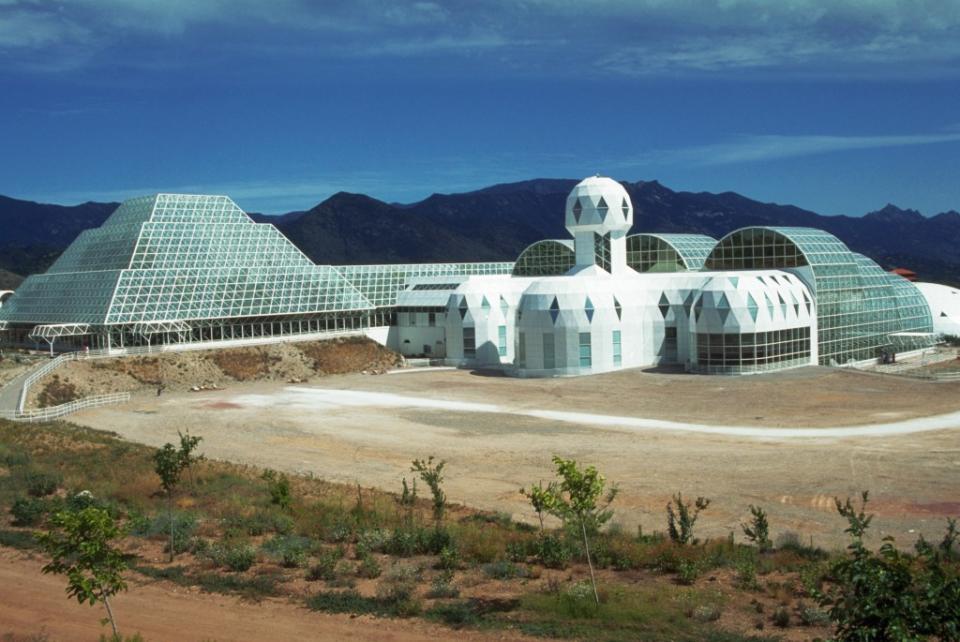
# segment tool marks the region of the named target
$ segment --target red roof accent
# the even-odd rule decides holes
[[[890,271],[891,273],[896,274],[910,281],[917,281],[918,276],[915,272],[906,268],[896,268]]]

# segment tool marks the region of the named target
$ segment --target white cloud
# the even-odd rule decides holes
[[[652,151],[639,158],[629,161],[628,165],[673,164],[720,165],[764,161],[855,150],[912,146],[960,142],[960,133],[947,132],[932,134],[863,136],[795,135],[753,135],[743,136],[731,141],[668,150]]]

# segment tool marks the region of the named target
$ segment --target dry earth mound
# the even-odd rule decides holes
[[[231,383],[261,380],[291,382],[303,382],[318,376],[356,372],[380,373],[399,365],[402,360],[400,355],[365,337],[350,337],[332,340],[161,354],[153,356],[124,357],[75,361],[66,364],[34,385],[28,399],[28,406],[43,407],[65,403],[77,398],[114,392],[180,391],[202,388],[225,387]]]

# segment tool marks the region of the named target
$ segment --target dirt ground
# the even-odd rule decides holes
[[[629,529],[664,530],[664,507],[674,492],[714,499],[696,527],[702,535],[721,536],[737,532],[752,503],[768,509],[773,536],[792,531],[820,546],[843,546],[843,524],[835,512],[832,498],[871,490],[875,545],[883,535],[893,535],[906,547],[921,533],[932,539],[941,533],[947,516],[960,516],[960,429],[946,429],[912,434],[838,438],[772,439],[636,429],[554,420],[531,415],[542,410],[605,414],[724,426],[805,427],[846,426],[904,420],[960,411],[960,383],[939,383],[845,370],[807,368],[777,374],[728,378],[629,371],[583,378],[520,380],[452,370],[431,370],[379,376],[349,375],[328,377],[308,386],[290,386],[275,382],[237,383],[222,391],[138,396],[130,404],[88,411],[72,416],[73,422],[115,432],[126,438],[156,446],[173,440],[184,427],[204,438],[203,450],[210,457],[317,475],[322,478],[397,491],[412,459],[433,454],[448,461],[446,487],[450,500],[531,520],[535,519],[518,489],[552,476],[551,455],[557,454],[593,464],[621,487],[614,520]],[[388,401],[364,403],[378,395]]]
[[[130,582],[129,590],[115,597],[112,603],[121,631],[128,635],[139,631],[146,640],[273,642],[277,640],[343,640],[397,642],[432,641],[449,638],[452,629],[427,623],[420,619],[386,621],[368,616],[333,615],[314,612],[282,600],[267,600],[257,603],[176,586],[169,583],[139,578]],[[42,562],[18,551],[0,547],[0,636],[8,635],[15,640],[92,640],[110,630],[99,623],[105,612],[100,604],[92,608],[65,598],[63,577],[40,574]],[[485,633],[460,630],[455,637],[466,642],[488,640],[517,640],[528,639],[510,632]],[[45,634],[46,638],[29,637]]]
[[[366,338],[353,337],[341,339],[273,344],[262,346],[168,353],[153,355],[70,361],[39,381],[31,388],[27,401],[28,407],[42,407],[66,403],[78,398],[116,392],[155,392],[161,385],[166,392],[186,391],[196,387],[224,387],[238,382],[255,381],[301,382],[333,374],[364,371],[383,372],[397,365],[400,359],[399,355]],[[0,368],[0,383],[4,373]]]

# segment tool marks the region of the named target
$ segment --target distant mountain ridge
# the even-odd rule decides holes
[[[310,258],[319,264],[341,264],[513,260],[529,243],[546,238],[567,238],[562,215],[567,194],[577,181],[572,179],[537,179],[501,184],[466,193],[436,194],[413,204],[390,204],[362,194],[339,192],[310,209],[277,216],[250,214],[256,221],[273,223]],[[653,180],[624,183],[636,208],[633,232],[682,232],[706,234],[718,238],[735,229],[751,225],[796,226],[814,227],[833,233],[855,250],[873,258],[884,267],[908,266],[927,280],[960,283],[960,213],[952,210],[930,217],[891,205],[861,217],[825,216],[793,206],[755,201],[736,193],[676,192]],[[22,275],[44,270],[81,230],[101,224],[118,204],[112,203],[87,203],[71,207],[46,205],[0,197],[0,229],[12,231],[0,238],[0,269]]]

